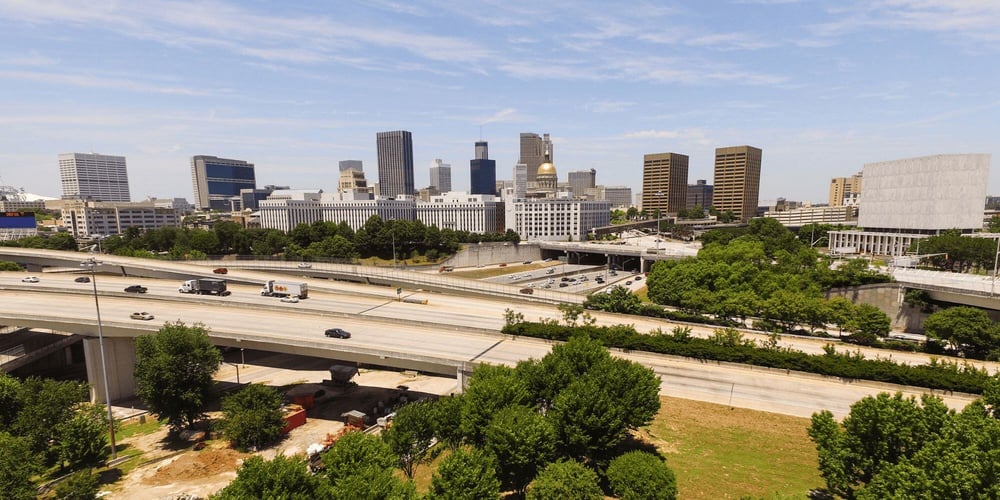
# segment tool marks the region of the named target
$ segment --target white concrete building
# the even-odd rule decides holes
[[[137,227],[144,230],[158,229],[162,227],[179,227],[182,217],[180,211],[174,208],[159,207],[153,202],[100,202],[80,200],[64,200],[60,202],[50,202],[53,206],[61,204],[62,225],[67,228],[75,238],[88,238],[98,235],[122,234],[128,227]]]
[[[439,159],[434,159],[429,169],[430,179],[430,186],[436,188],[439,193],[445,193],[452,190],[452,184],[451,165],[443,163],[443,160]]]
[[[840,206],[836,207],[826,206],[819,207],[802,207],[778,211],[769,211],[765,213],[764,217],[776,219],[786,226],[800,226],[808,224],[836,224],[855,223],[857,219],[857,208],[852,206]]]
[[[984,206],[991,158],[989,154],[948,154],[866,164],[862,172],[863,180],[859,206],[858,225],[861,231],[830,231],[830,251],[837,253],[870,253],[880,255],[903,255],[915,240],[951,229],[961,229],[964,233],[982,229]]]
[[[130,201],[130,194],[125,157],[108,155],[94,154],[69,153],[58,155],[58,160],[63,194],[62,199],[91,199],[96,201],[125,202]]]
[[[506,229],[512,229],[518,233],[523,241],[541,240],[546,241],[585,241],[591,229],[610,224],[610,203],[603,201],[593,201],[565,198],[523,198],[510,201],[505,204]]]
[[[412,198],[391,200],[386,199],[344,200],[335,199],[334,195],[326,195],[321,192],[293,191],[280,192],[276,191],[269,199],[260,202],[259,214],[261,227],[289,231],[300,224],[308,224],[322,220],[336,223],[345,222],[356,231],[373,215],[378,215],[384,220],[415,220],[415,202]]]
[[[436,226],[441,229],[448,229],[478,233],[482,234],[503,232],[504,204],[493,195],[475,195],[462,192],[450,192],[430,197],[428,202],[416,201],[416,219],[428,226]]]

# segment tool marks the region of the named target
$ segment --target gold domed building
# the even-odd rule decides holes
[[[549,152],[546,150],[543,164],[538,167],[536,174],[537,191],[544,193],[555,193],[558,187],[557,172],[554,166],[551,162]]]

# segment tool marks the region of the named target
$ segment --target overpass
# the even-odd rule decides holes
[[[534,242],[540,247],[543,255],[551,255],[557,253],[564,254],[569,262],[579,262],[596,258],[602,263],[611,266],[615,266],[629,270],[639,270],[647,273],[654,262],[665,260],[676,260],[697,255],[698,247],[687,244],[680,244],[673,242],[662,241],[652,246],[645,244],[629,244],[623,239],[615,242],[607,241],[575,242]]]
[[[932,299],[944,302],[965,305],[994,310],[1000,310],[1000,284],[990,276],[966,274],[906,268],[897,268],[892,271],[892,278],[904,288],[925,290]]]

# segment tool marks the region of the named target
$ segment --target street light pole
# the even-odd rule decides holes
[[[998,264],[1000,264],[1000,236],[997,239],[997,250],[995,256],[995,260],[992,280],[991,281],[991,288],[990,295],[993,296],[995,288],[997,276],[998,268]]]
[[[96,266],[98,263],[93,256],[80,265],[88,267],[91,272],[91,277],[97,320],[102,372],[105,396],[105,401],[108,411],[110,443],[112,455],[112,460],[117,460],[117,455],[114,426],[114,419],[112,409],[107,371],[103,338],[103,330],[96,284]]]

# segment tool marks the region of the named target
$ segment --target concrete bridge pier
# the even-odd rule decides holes
[[[128,338],[110,338],[104,337],[104,349],[110,398],[112,402],[135,397],[136,386],[134,378],[134,369],[136,357],[134,341]],[[102,369],[100,344],[98,338],[85,338],[83,342],[86,365],[87,376],[91,389],[91,402],[105,403],[104,375]]]

